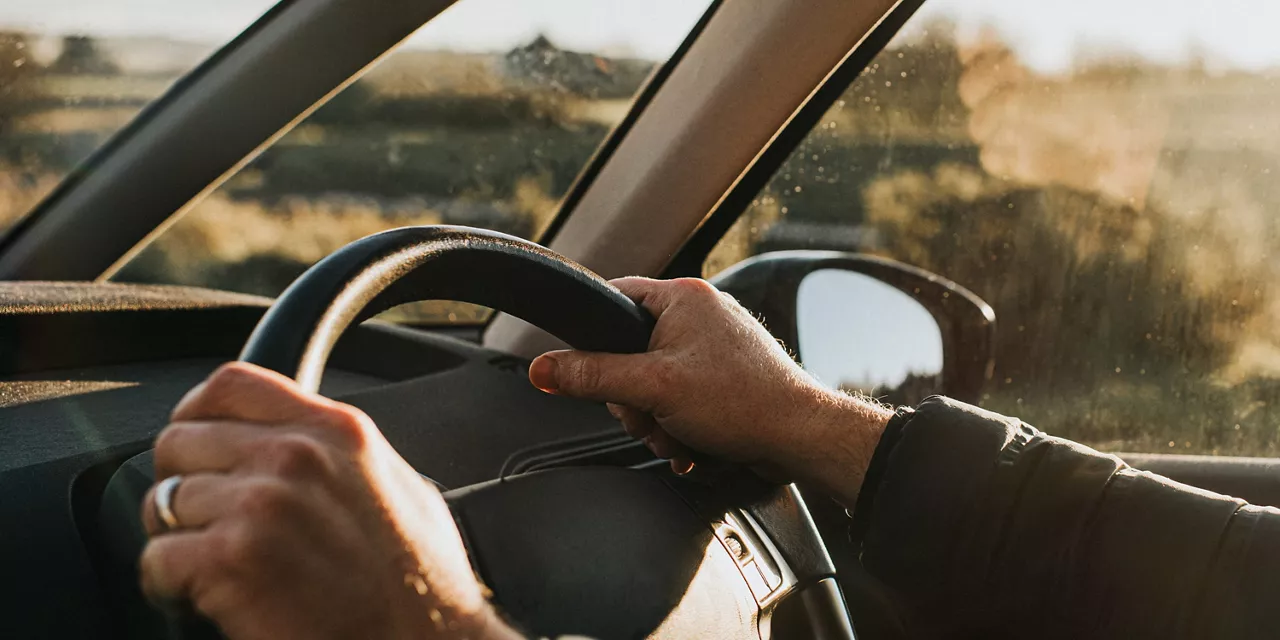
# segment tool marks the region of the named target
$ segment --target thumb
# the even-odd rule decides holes
[[[620,404],[644,411],[651,411],[656,402],[656,390],[650,371],[655,357],[651,354],[612,354],[569,350],[551,352],[541,355],[530,364],[529,379],[533,385],[548,393],[597,401]]]

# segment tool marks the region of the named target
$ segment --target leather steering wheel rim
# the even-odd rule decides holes
[[[478,304],[506,312],[543,329],[576,349],[635,354],[647,349],[655,321],[648,312],[596,274],[536,244],[498,232],[462,227],[441,225],[400,228],[368,236],[346,246],[312,266],[281,294],[253,331],[238,359],[293,377],[306,391],[318,391],[325,363],[339,337],[351,325],[397,305],[415,301],[448,300]]]

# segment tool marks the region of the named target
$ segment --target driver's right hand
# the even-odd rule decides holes
[[[631,436],[642,439],[657,456],[670,459],[675,472],[687,472],[692,465],[690,449],[748,466],[772,481],[817,481],[843,502],[852,500],[890,412],[876,404],[827,389],[801,368],[770,333],[733,298],[700,279],[654,280],[642,278],[623,278],[611,282],[654,315],[657,321],[647,353],[632,355],[562,351],[543,354],[530,365],[531,383],[549,393],[606,402]]]

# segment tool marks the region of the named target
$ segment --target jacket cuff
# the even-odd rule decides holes
[[[905,428],[915,415],[915,408],[902,406],[896,409],[893,417],[889,420],[873,454],[863,481],[855,507],[850,514],[852,519],[848,531],[849,541],[860,554],[862,541],[870,527],[872,511],[879,488],[888,467],[892,452],[900,441]]]

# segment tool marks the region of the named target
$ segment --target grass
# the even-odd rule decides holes
[[[308,267],[346,244],[371,234],[399,227],[445,223],[443,213],[424,206],[418,198],[388,201],[336,193],[309,198],[285,197],[270,205],[258,200],[236,200],[218,193],[201,202],[149,245],[115,277],[121,281],[179,283],[271,296],[276,295]],[[483,308],[451,302],[429,302],[406,306],[389,313],[388,319],[421,324],[447,324],[482,321],[490,314]],[[552,220],[556,203],[535,179],[517,180],[512,198],[505,203],[531,224],[527,232],[538,233]]]
[[[1150,380],[1123,379],[1083,389],[1041,390],[1025,392],[994,391],[982,403],[985,408],[1019,417],[1046,432],[1083,443],[1104,451],[1112,451],[1276,457],[1280,455],[1280,382],[1261,378],[1238,384],[1202,379],[1182,380],[1166,378]]]

